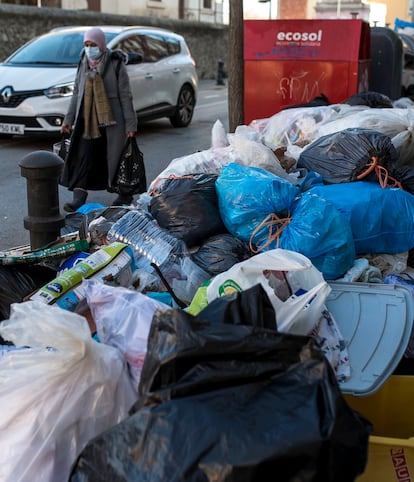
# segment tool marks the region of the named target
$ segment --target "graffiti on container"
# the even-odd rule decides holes
[[[279,80],[278,93],[284,101],[291,101],[304,103],[309,101],[320,94],[322,90],[320,84],[327,75],[322,71],[317,78],[309,79],[309,72],[305,71],[301,71],[290,76],[283,77]]]
[[[262,60],[266,58],[275,58],[289,60],[294,60],[315,59],[319,54],[319,50],[312,46],[304,46],[297,43],[292,43],[285,45],[278,45],[272,48],[271,50],[263,52],[256,52],[256,58]]]

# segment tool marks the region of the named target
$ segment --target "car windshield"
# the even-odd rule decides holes
[[[77,32],[60,32],[42,37],[36,39],[20,49],[7,60],[7,63],[20,64],[64,64],[73,65],[79,63],[79,55],[83,45],[84,32],[79,31]],[[116,33],[105,33],[107,42],[115,37]]]

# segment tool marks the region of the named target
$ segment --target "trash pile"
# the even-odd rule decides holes
[[[35,252],[23,247],[0,253],[0,353],[1,401],[0,481],[181,480],[273,480],[274,471],[283,481],[352,481],[365,470],[371,423],[346,404],[340,387],[357,372],[344,334],[349,313],[332,313],[329,302],[333,288],[355,283],[402,286],[414,296],[413,256],[414,240],[414,157],[412,137],[414,117],[409,98],[387,104],[374,93],[343,104],[290,108],[227,133],[219,120],[213,125],[209,149],[172,160],[130,207],[85,205],[67,216],[59,240]],[[407,338],[403,353],[406,358],[414,357],[414,341]]]

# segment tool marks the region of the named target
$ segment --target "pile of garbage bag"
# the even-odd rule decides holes
[[[6,481],[167,480],[186,481],[273,480],[275,472],[283,481],[353,481],[365,468],[371,424],[350,407],[341,393],[341,383],[353,376],[352,364],[340,326],[327,307],[331,281],[406,285],[413,295],[414,202],[413,117],[408,101],[393,104],[373,94],[338,105],[294,107],[227,133],[219,120],[212,126],[210,149],[172,160],[130,206],[115,207],[87,205],[67,215],[59,239],[40,250],[13,248],[0,254],[0,372],[3,382],[0,393],[2,444],[0,459],[0,479]],[[413,358],[413,340],[404,356]]]

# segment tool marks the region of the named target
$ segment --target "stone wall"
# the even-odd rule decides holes
[[[181,20],[106,14],[81,10],[64,10],[56,8],[41,8],[15,5],[0,3],[0,62],[17,48],[27,41],[36,36],[42,34],[55,27],[69,25],[148,25],[166,28],[184,36],[196,62],[199,79],[214,79],[217,75],[218,60],[224,60],[224,70],[226,70],[227,60],[228,27],[224,25],[215,25]]]

